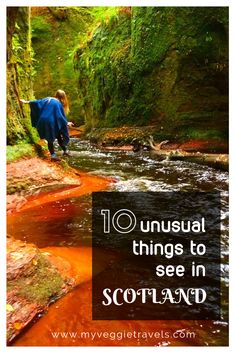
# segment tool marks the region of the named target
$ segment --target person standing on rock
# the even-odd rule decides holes
[[[58,161],[60,160],[57,156],[54,149],[54,142],[56,138],[63,152],[63,156],[69,156],[69,152],[67,148],[69,141],[69,136],[68,127],[74,124],[67,121],[66,115],[69,111],[69,105],[67,97],[63,90],[57,90],[55,97],[49,97],[41,99],[28,101],[21,99],[20,100],[21,103],[26,103],[30,104],[32,126],[36,128],[38,132],[41,139],[47,140],[49,152],[50,152],[52,161]]]

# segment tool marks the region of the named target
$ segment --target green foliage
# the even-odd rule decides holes
[[[58,89],[63,89],[67,93],[70,103],[70,114],[69,119],[79,125],[83,124],[84,120],[80,113],[78,100],[77,81],[74,71],[73,64],[74,48],[84,35],[86,35],[90,21],[91,21],[90,8],[82,7],[54,7],[48,9],[44,7],[44,11],[37,13],[32,8],[32,45],[34,52],[34,68],[36,73],[34,80],[34,91],[36,98],[41,98],[47,96],[53,96]]]
[[[108,22],[111,23],[118,19],[118,17],[119,7],[112,6],[106,7],[99,6],[97,7],[93,7],[91,10],[91,11],[93,18],[93,23],[96,25],[98,23],[104,24]]]
[[[50,33],[52,29],[52,25],[51,24],[47,22],[45,18],[41,16],[36,16],[38,17],[33,17],[32,22],[32,39],[33,41],[40,40],[40,37],[43,36],[45,41],[46,38],[50,39],[51,35]]]
[[[33,51],[30,45],[30,27],[26,8],[21,8],[16,19],[9,22],[9,27],[14,23],[14,30],[9,31],[12,35],[11,47],[9,48],[11,69],[9,77],[8,102],[8,143],[13,144],[21,139],[30,142],[38,138],[31,128],[28,109],[19,106],[19,97],[30,98],[32,86],[32,76],[34,79],[34,93],[37,98],[53,95],[59,87],[67,92],[71,103],[71,113],[69,119],[79,125],[85,122],[87,131],[93,127],[112,127],[126,125],[154,125],[159,129],[155,133],[163,137],[179,138],[186,136],[193,136],[193,130],[198,131],[206,130],[223,131],[217,136],[226,136],[228,113],[228,9],[224,7],[113,7],[66,7],[32,8],[32,39]],[[188,116],[187,120],[181,121],[184,114]]]
[[[79,110],[83,115],[88,129],[94,127],[112,127],[124,125],[141,125],[154,124],[159,127],[159,135],[172,137],[185,135],[186,129],[181,128],[181,112],[189,112],[189,117],[195,111],[199,117],[198,121],[194,119],[192,129],[199,129],[204,112],[218,112],[211,128],[215,130],[220,128],[219,121],[223,119],[227,111],[227,81],[228,67],[227,63],[228,55],[228,13],[227,8],[139,7],[125,8],[110,8],[110,17],[99,8],[93,10],[93,14],[96,18],[94,29],[85,41],[81,41],[74,56],[78,79]]]
[[[36,155],[35,149],[33,145],[28,143],[20,142],[22,143],[16,144],[13,146],[8,145],[7,148],[7,163],[15,161],[23,157],[31,157]]]
[[[7,144],[12,145],[16,144],[20,141],[33,143],[36,141],[37,137],[31,126],[29,110],[23,109],[20,103],[20,98],[32,99],[32,61],[32,53],[30,43],[30,31],[29,10],[27,7],[15,8],[8,8],[7,39],[8,60],[7,63]]]
[[[119,8],[118,15],[116,8],[112,8],[112,16],[107,16],[107,12],[105,12],[106,17],[101,18],[103,24],[99,24],[92,33],[92,35],[87,42],[87,50],[84,50],[83,43],[78,49],[76,55],[76,67],[79,76],[78,83],[80,90],[80,96],[84,98],[80,100],[81,108],[79,109],[91,118],[86,119],[87,125],[94,126],[99,120],[101,126],[109,125],[114,126],[123,122],[123,118],[127,117],[126,105],[123,104],[123,99],[128,99],[129,89],[131,83],[128,74],[127,66],[129,65],[130,37],[131,29],[130,22],[125,19],[130,17],[130,13],[121,13]],[[116,104],[112,104],[111,93],[117,91],[117,97],[114,97]]]

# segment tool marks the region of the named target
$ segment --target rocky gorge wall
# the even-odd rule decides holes
[[[58,88],[64,89],[68,94],[71,105],[70,119],[78,125],[85,123],[88,131],[94,127],[153,126],[152,132],[155,140],[167,139],[174,140],[203,139],[227,141],[228,136],[228,9],[224,7],[113,7],[99,9],[98,7],[34,7],[30,9],[25,7],[8,7],[8,29],[7,94],[8,104],[7,109],[8,145],[24,139],[31,141],[35,138],[30,125],[28,107],[19,105],[19,97],[30,99],[33,95],[37,98],[53,95]]]
[[[185,139],[191,138],[227,140],[228,118],[228,8],[170,7],[124,7],[117,10],[116,14],[108,18],[94,29],[86,43],[82,43],[78,48],[75,55],[78,78],[78,87],[80,94],[79,104],[88,128],[97,127],[111,127],[125,125],[155,125],[154,132],[156,138]]]
[[[33,142],[35,138],[35,134],[31,126],[29,114],[29,110],[21,105],[19,100],[20,98],[31,99],[32,97],[32,55],[31,46],[30,11],[28,7],[8,7],[7,10],[7,142],[9,145],[13,145],[23,140],[29,142]]]
[[[74,49],[86,34],[91,20],[91,16],[89,8],[83,7],[32,7],[31,13],[32,29],[32,46],[34,53],[34,64],[35,78],[33,86],[35,97],[40,98],[49,96],[53,96],[58,89],[63,89],[67,94],[70,104],[70,110],[69,119],[79,125],[83,124],[84,120],[80,113],[78,105],[79,100],[76,75],[74,71],[73,62]]]

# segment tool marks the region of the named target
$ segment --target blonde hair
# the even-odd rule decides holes
[[[69,112],[69,105],[67,97],[64,91],[59,89],[59,91],[58,89],[55,95],[55,99],[56,97],[62,104],[64,108],[66,114],[70,113]]]

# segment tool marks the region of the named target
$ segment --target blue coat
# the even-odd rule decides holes
[[[51,97],[30,101],[31,117],[32,126],[37,128],[39,135],[41,139],[45,139],[49,142],[53,142],[59,135],[62,136],[64,144],[67,145],[69,141],[69,135],[66,116],[65,115],[63,106],[57,99]]]

